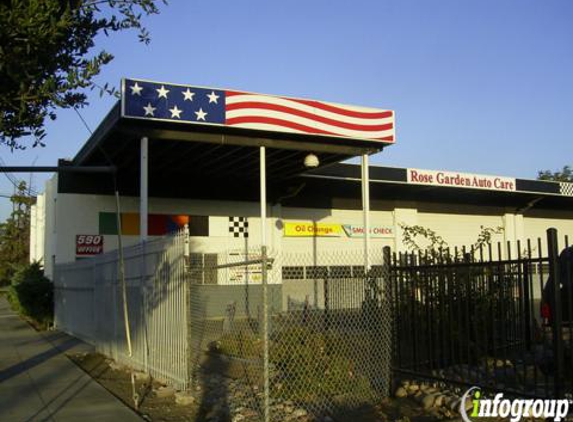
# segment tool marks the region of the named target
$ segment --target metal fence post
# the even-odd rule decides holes
[[[388,245],[383,248],[383,269],[382,271],[384,295],[385,300],[385,305],[389,307],[389,317],[383,320],[384,330],[387,331],[387,343],[385,344],[386,350],[383,351],[385,359],[382,375],[385,383],[382,392],[386,397],[390,397],[392,393],[392,388],[391,383],[394,352],[395,333],[394,324],[395,317],[394,312],[394,303],[391,273],[391,249]]]
[[[532,321],[530,309],[531,299],[530,288],[529,284],[530,280],[530,264],[528,260],[524,260],[522,263],[523,267],[522,280],[520,280],[520,288],[523,289],[523,304],[524,328],[525,346],[527,351],[531,351],[532,347],[532,336],[531,329]]]
[[[99,341],[98,333],[99,331],[98,327],[99,317],[99,307],[97,301],[97,294],[96,290],[97,282],[96,276],[97,272],[97,257],[94,257],[92,263],[91,269],[92,275],[91,273],[92,301],[92,321],[91,319],[92,327],[91,337],[95,343]]]
[[[116,266],[117,272],[116,276],[110,279],[110,286],[109,288],[112,298],[111,298],[113,306],[113,338],[111,341],[109,346],[112,353],[113,359],[117,361],[118,359],[118,305],[117,290],[119,286],[118,278],[119,270]],[[113,263],[117,266],[119,265],[119,259]]]
[[[186,384],[190,390],[191,388],[193,371],[192,370],[192,320],[191,287],[190,283],[192,282],[191,271],[194,271],[191,267],[190,250],[190,233],[188,224],[185,224],[184,229],[184,273],[183,275],[185,294],[184,304],[185,308],[184,312],[186,320],[185,328],[186,330],[186,339],[185,362],[187,375],[186,378]]]
[[[551,298],[553,303],[551,308],[552,330],[555,369],[554,382],[554,398],[560,398],[562,393],[562,376],[564,372],[564,358],[562,331],[562,314],[561,291],[561,285],[559,264],[558,239],[557,229],[553,228],[547,229],[547,235],[549,259],[549,277],[552,282],[552,296]]]
[[[323,280],[324,302],[324,328],[327,333],[330,328],[330,304],[329,297],[330,299],[329,284],[329,278],[327,274],[326,273]]]
[[[269,317],[268,294],[267,254],[267,249],[266,245],[261,246],[262,254],[262,271],[263,293],[263,368],[264,390],[264,422],[270,422],[270,390],[269,367]]]
[[[149,373],[149,348],[148,325],[148,308],[147,285],[147,252],[144,243],[141,257],[142,261],[140,279],[140,315],[143,332],[143,342],[144,364],[144,372]]]

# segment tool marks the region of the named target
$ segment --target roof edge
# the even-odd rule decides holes
[[[421,186],[428,186],[438,188],[454,188],[472,190],[495,191],[509,193],[531,193],[550,196],[573,197],[573,182],[563,182],[516,178],[508,176],[475,174],[471,173],[441,170],[377,166],[370,166],[370,181],[374,183],[391,183]],[[344,163],[339,163],[328,167],[307,172],[301,176],[307,177],[326,178],[342,180],[352,180],[359,181],[361,177],[360,164]]]
[[[78,152],[72,160],[73,165],[81,166],[85,161],[103,141],[120,120],[120,112],[121,102],[117,101],[96,129],[90,136],[87,141]]]

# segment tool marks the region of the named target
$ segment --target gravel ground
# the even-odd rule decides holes
[[[140,404],[137,410],[145,420],[156,422],[216,422],[249,422],[259,420],[259,415],[242,395],[243,388],[239,380],[213,376],[209,377],[208,385],[199,389],[191,395],[178,393],[156,381],[151,381],[141,374],[136,375],[136,393],[140,398]],[[309,414],[302,408],[289,401],[273,401],[273,408],[275,416],[272,420],[304,422],[426,422],[442,420],[455,420],[459,417],[453,414],[448,417],[434,409],[424,409],[418,398],[408,396],[400,398],[383,399],[377,406],[359,409],[348,415],[334,417],[327,415],[317,417]],[[128,406],[134,408],[133,394],[129,369],[116,364],[111,360],[100,354],[94,353],[77,353],[68,355],[75,363]],[[228,395],[223,398],[216,395],[218,389],[226,391]],[[225,400],[225,409],[221,412],[221,400]],[[205,397],[201,394],[201,390],[210,392]]]

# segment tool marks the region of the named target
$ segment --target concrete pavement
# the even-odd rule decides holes
[[[69,422],[73,421],[90,422],[122,421],[129,422],[142,422],[139,416],[86,374],[63,354],[64,350],[77,346],[80,342],[65,336],[58,342],[50,342],[18,317],[10,308],[5,298],[0,297],[0,422]]]

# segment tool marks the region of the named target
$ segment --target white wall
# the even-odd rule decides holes
[[[44,256],[46,274],[51,277],[54,255],[56,264],[75,261],[75,248],[76,234],[99,234],[99,212],[116,212],[115,198],[111,196],[68,194],[55,194],[57,180],[55,175],[46,185],[44,217],[41,225],[44,230],[36,230],[36,239],[39,233],[47,233],[43,243],[43,251],[37,253],[34,257]],[[213,219],[220,217],[221,233],[212,233],[211,237],[192,237],[192,249],[202,252],[218,252],[233,249],[242,250],[260,245],[260,221],[258,217],[260,210],[257,203],[150,198],[149,212],[156,214],[206,215]],[[349,238],[341,236],[337,238],[283,237],[282,221],[310,221],[319,223],[362,224],[362,212],[358,210],[327,210],[292,208],[284,208],[280,206],[269,206],[267,228],[269,248],[274,251],[294,252],[303,252],[337,250],[360,250],[364,243],[362,238]],[[249,235],[247,239],[229,237],[228,232],[228,216],[237,216],[248,217],[249,225]],[[372,211],[371,225],[393,226],[393,216],[391,212]],[[138,197],[121,197],[121,213],[137,213],[139,209]],[[384,246],[395,246],[392,238],[374,238],[371,243],[373,251],[379,251]],[[116,235],[104,235],[104,252],[116,249],[118,242]],[[123,240],[125,247],[139,242],[139,236],[124,236]]]
[[[556,228],[558,232],[559,247],[561,250],[564,246],[564,236],[568,234],[569,240],[569,245],[573,245],[573,219],[555,218],[550,218],[528,217],[524,219],[524,230],[532,240],[539,238],[541,239],[542,248],[544,252],[546,251],[547,239],[546,230],[550,228]],[[535,247],[536,242],[532,243]]]
[[[116,212],[116,202],[114,197],[108,196],[91,195],[59,194],[58,199],[58,237],[57,262],[67,262],[75,260],[75,236],[79,234],[99,234],[99,212]],[[243,203],[229,203],[210,201],[177,200],[157,198],[149,198],[149,214],[164,214],[205,215],[226,217],[231,216],[250,216],[258,212],[257,204]],[[193,247],[204,252],[218,251],[235,247],[243,247],[245,243],[244,239],[236,239],[226,236],[209,239],[202,237],[196,237],[192,239]],[[134,197],[121,197],[120,201],[121,213],[139,213],[139,199]],[[249,220],[250,226],[248,243],[254,245],[259,244],[260,232],[257,220]],[[104,235],[104,252],[116,249],[118,242],[117,235]],[[139,242],[139,236],[127,235],[123,237],[124,246],[128,246]],[[228,221],[224,218],[221,222],[227,229]],[[153,235],[148,237],[153,240]],[[268,225],[270,230],[270,221]]]
[[[353,251],[362,250],[364,243],[364,239],[360,237],[351,238],[343,236],[338,237],[282,237],[282,230],[276,230],[276,237],[282,238],[282,251],[286,252],[319,251],[335,251],[339,253],[342,251]],[[318,223],[349,224],[363,226],[363,213],[359,210],[340,210],[334,209],[330,210],[318,209],[292,208],[283,208],[281,215],[283,222],[306,221]],[[371,227],[378,226],[386,226],[393,227],[393,219],[392,212],[386,211],[371,211],[370,216],[370,223]],[[373,251],[377,250],[381,251],[384,246],[393,246],[394,240],[391,236],[387,238],[371,238],[371,247]]]
[[[44,258],[44,246],[45,224],[45,194],[37,195],[36,204],[32,206],[30,218],[30,262],[41,260]]]
[[[57,174],[50,179],[46,181],[44,196],[44,223],[43,248],[44,252],[42,261],[43,261],[46,276],[51,278],[53,274],[53,268],[56,257],[57,233],[56,221],[57,209]]]
[[[573,220],[564,217],[559,219],[537,218],[525,218],[521,215],[500,211],[499,215],[493,215],[490,209],[487,215],[464,214],[458,210],[452,212],[445,204],[443,211],[419,212],[412,204],[402,207],[398,203],[392,211],[371,211],[371,224],[393,227],[395,237],[373,238],[371,242],[372,251],[377,254],[386,246],[390,246],[395,250],[405,250],[402,240],[400,224],[419,225],[430,228],[438,233],[451,246],[470,245],[475,242],[482,227],[505,227],[504,233],[494,237],[494,241],[523,240],[528,238],[545,237],[545,230],[549,227],[557,227],[562,235],[568,233],[573,236]],[[46,190],[35,208],[35,246],[31,254],[37,259],[43,256],[47,275],[51,276],[54,256],[56,263],[75,261],[75,237],[79,234],[99,234],[99,212],[116,212],[115,198],[111,196],[68,194],[56,194],[57,175],[46,183]],[[150,198],[149,212],[153,214],[174,214],[210,216],[219,225],[216,231],[211,230],[211,237],[192,237],[192,249],[201,252],[218,252],[259,246],[260,240],[259,204],[254,203]],[[268,245],[272,250],[288,253],[326,251],[361,251],[364,243],[363,238],[335,237],[283,237],[282,223],[298,221],[362,225],[362,212],[358,210],[335,210],[288,208],[278,206],[269,206],[267,227]],[[235,238],[228,236],[228,216],[249,217],[249,239]],[[139,209],[138,197],[121,197],[121,212],[137,213]],[[104,253],[117,248],[117,235],[104,235]],[[124,236],[124,244],[128,246],[139,242],[139,236]]]
[[[479,235],[483,228],[490,228],[494,229],[500,227],[505,228],[505,221],[503,216],[481,215],[464,215],[448,213],[446,209],[444,213],[418,213],[418,224],[431,229],[441,236],[450,247],[469,247],[477,241]],[[498,234],[492,238],[493,242],[504,242],[504,234]]]
[[[37,237],[37,205],[32,205],[30,209],[30,229],[29,250],[30,252],[29,261],[32,262],[36,259],[36,253],[37,245],[36,247]]]
[[[195,236],[192,240],[194,249],[204,252],[212,252],[236,248],[256,246],[260,244],[260,230],[259,207],[256,203],[167,199],[150,198],[149,213],[162,214],[206,215],[212,217],[222,217],[223,233],[209,238]],[[353,210],[324,210],[276,207],[269,207],[267,225],[268,245],[272,250],[298,251],[316,246],[323,250],[344,248],[351,249],[361,248],[364,241],[360,238],[316,238],[314,242],[311,238],[283,238],[281,221],[310,221],[323,223],[362,224],[362,212]],[[79,234],[99,234],[99,212],[116,212],[115,198],[109,196],[66,194],[59,194],[57,200],[56,222],[57,230],[57,263],[73,261],[75,257],[75,236]],[[249,225],[249,239],[235,239],[227,235],[227,219],[230,215],[248,217]],[[138,198],[130,197],[121,197],[121,213],[138,213]],[[371,225],[380,224],[392,226],[392,212],[372,212]],[[117,235],[104,235],[104,251],[117,249]],[[373,248],[392,245],[392,239],[372,239]],[[124,244],[128,246],[139,241],[139,236],[124,236]]]

